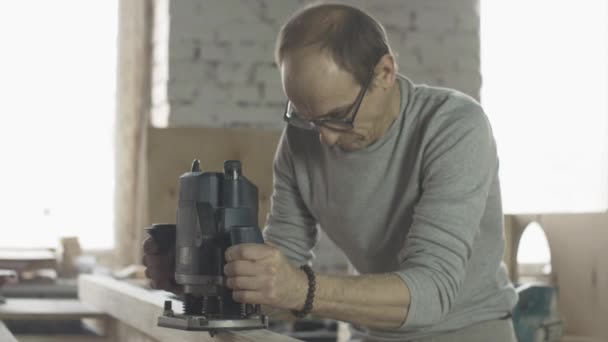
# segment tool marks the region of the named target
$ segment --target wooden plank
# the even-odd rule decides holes
[[[105,337],[97,336],[71,335],[16,335],[17,341],[22,342],[112,342],[114,341]],[[1,341],[5,340],[0,340]]]
[[[29,249],[7,248],[0,248],[0,261],[55,261],[56,257],[53,251],[46,249]]]
[[[53,251],[45,249],[26,249],[4,248],[0,248],[0,268],[13,269],[21,271],[26,270],[33,270],[43,268],[49,268],[56,269],[56,257]]]
[[[8,298],[5,304],[0,305],[0,319],[6,320],[10,319],[15,320],[64,320],[86,318],[101,318],[106,317],[104,313],[75,299],[16,298]]]
[[[0,321],[0,341],[5,342],[18,342],[16,338],[14,336],[8,329],[4,324],[4,323]]]
[[[181,302],[170,298],[166,292],[158,291],[149,291],[133,285],[107,277],[92,275],[81,275],[79,279],[79,296],[82,302],[103,311],[116,319],[161,342],[215,342],[219,341],[234,342],[250,342],[254,341],[277,342],[289,342],[298,340],[290,337],[281,335],[267,330],[256,330],[225,332],[220,333],[212,338],[205,332],[194,332],[165,328],[157,326],[157,317],[162,314],[164,300],[172,300],[174,309],[181,307]]]

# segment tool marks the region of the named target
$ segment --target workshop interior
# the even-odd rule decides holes
[[[50,342],[55,341],[275,341],[346,342],[352,338],[348,323],[310,315],[288,319],[267,314],[259,304],[236,303],[223,275],[226,249],[244,243],[264,244],[263,232],[273,195],[273,158],[283,130],[286,97],[274,55],[275,41],[282,24],[298,9],[317,2],[305,0],[50,0],[0,2],[0,28],[3,44],[0,60],[3,130],[0,141],[3,162],[0,182],[3,223],[0,245],[0,341]],[[519,342],[608,342],[608,48],[608,0],[576,0],[344,0],[339,2],[362,8],[383,24],[401,73],[414,83],[455,89],[480,102],[491,124],[500,162],[505,248],[503,260],[519,297],[511,316]],[[144,239],[155,239],[163,250],[176,251],[175,283],[183,287],[182,294],[152,288],[142,261]],[[340,249],[321,230],[312,267],[318,273],[353,274],[357,272]]]

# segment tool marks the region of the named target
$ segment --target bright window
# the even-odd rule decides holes
[[[506,1],[484,0],[480,7],[481,29],[481,58],[483,81],[481,100],[492,122],[498,145],[504,209],[506,213],[557,213],[606,211],[608,207],[608,0],[512,0]]]
[[[113,133],[115,102],[117,26],[118,6],[117,0],[61,0],[51,1],[40,0],[36,1],[0,1],[0,92],[1,96],[0,155],[2,161],[0,175],[0,208],[2,222],[0,246],[21,247],[56,247],[61,236],[78,236],[84,248],[107,248],[113,246],[113,204],[114,182]]]

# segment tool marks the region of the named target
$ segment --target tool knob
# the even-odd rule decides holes
[[[262,234],[259,229],[255,226],[235,226],[230,229],[230,237],[232,245],[235,245],[245,243],[264,243],[264,240]]]
[[[224,174],[229,178],[235,179],[239,178],[242,174],[242,165],[240,161],[236,160],[228,160],[224,162]]]
[[[191,172],[201,172],[200,165],[200,161],[198,159],[194,159],[192,163],[191,170]]]

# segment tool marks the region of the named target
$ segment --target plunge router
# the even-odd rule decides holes
[[[231,246],[243,243],[265,243],[258,227],[258,188],[243,175],[240,161],[232,160],[224,162],[224,173],[201,171],[199,160],[194,160],[190,171],[179,177],[179,196],[177,212],[177,224],[156,224],[146,230],[159,245],[161,253],[168,253],[175,247],[175,282],[183,287],[183,314],[178,314],[173,311],[170,301],[166,301],[163,315],[158,318],[158,326],[186,330],[209,331],[212,336],[218,331],[268,328],[268,317],[261,314],[260,305],[236,303],[232,297],[232,290],[226,287],[223,270],[225,263],[225,251]]]

